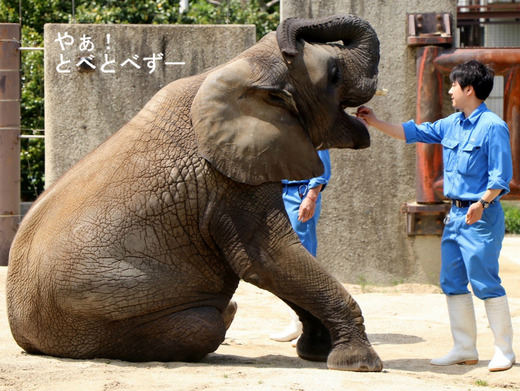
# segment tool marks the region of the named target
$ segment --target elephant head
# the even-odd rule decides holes
[[[379,56],[379,42],[374,30],[366,21],[354,16],[336,16],[317,20],[287,19],[278,27],[277,32],[267,35],[255,46],[224,66],[208,74],[198,92],[192,106],[192,119],[199,146],[199,153],[221,172],[234,180],[252,185],[289,178],[299,180],[320,175],[324,170],[315,149],[342,148],[367,148],[371,141],[366,127],[345,112],[345,108],[361,105],[370,99],[376,91]]]

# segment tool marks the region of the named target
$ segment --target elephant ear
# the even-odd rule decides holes
[[[216,169],[228,177],[236,181],[253,185],[285,179],[298,180],[306,179],[321,175],[324,169],[310,138],[300,122],[300,117],[291,94],[285,90],[256,81],[255,74],[248,60],[242,59],[233,62],[208,74],[195,97],[191,109],[191,116],[200,155],[210,162]]]

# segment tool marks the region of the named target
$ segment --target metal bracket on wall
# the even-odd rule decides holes
[[[414,13],[412,14],[407,14],[408,18],[408,31],[407,42],[408,46],[424,46],[428,45],[445,46],[451,46],[453,42],[452,29],[452,23],[451,14],[447,13]]]
[[[429,204],[407,203],[403,203],[401,207],[401,212],[406,214],[407,233],[409,236],[424,235],[442,235],[444,227],[444,219],[451,207],[451,203],[447,202],[445,202],[438,204]]]

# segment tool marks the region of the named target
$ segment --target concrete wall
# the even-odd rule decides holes
[[[388,137],[371,128],[372,145],[369,149],[359,151],[345,150],[331,150],[332,170],[331,182],[323,195],[323,206],[319,229],[318,257],[341,281],[354,283],[387,284],[406,282],[428,282],[437,283],[440,264],[440,238],[436,236],[407,236],[405,217],[400,211],[401,204],[415,201],[415,146]],[[375,96],[369,103],[380,118],[395,122],[402,122],[415,118],[416,86],[416,49],[407,47],[407,13],[450,12],[456,20],[456,0],[390,0],[284,0],[282,4],[282,18],[295,17],[314,18],[339,14],[355,14],[367,20],[377,32],[381,43],[381,58],[379,70],[379,87],[389,91],[387,96]]]
[[[80,159],[97,146],[132,118],[158,90],[176,79],[199,73],[229,60],[256,42],[255,25],[223,25],[215,26],[203,25],[116,25],[46,24],[45,29],[45,73],[46,185],[50,185]]]

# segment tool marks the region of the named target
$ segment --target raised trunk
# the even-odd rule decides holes
[[[344,86],[340,91],[340,101],[342,107],[354,107],[364,103],[371,99],[376,90],[379,59],[379,41],[375,32],[368,22],[356,16],[350,15],[346,16],[335,16],[310,20],[293,18],[288,18],[281,23],[277,30],[277,39],[279,47],[288,64],[299,54],[297,47],[297,40],[302,39],[308,42],[333,43],[341,40],[343,44],[338,46],[343,49],[345,54],[341,59],[341,71],[344,81]]]

